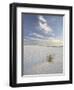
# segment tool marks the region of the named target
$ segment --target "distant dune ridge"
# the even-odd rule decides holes
[[[28,40],[24,39],[24,45],[35,45],[48,46],[63,46],[63,40],[54,39],[44,40]]]
[[[51,74],[62,73],[63,71],[63,47],[47,47],[36,45],[24,45],[23,48],[23,70],[22,74],[25,75],[29,75],[44,74]],[[48,62],[48,56],[51,55],[52,57],[52,61],[50,62]]]

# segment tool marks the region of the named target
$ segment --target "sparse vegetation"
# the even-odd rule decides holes
[[[47,60],[48,62],[52,62],[53,58],[53,56],[51,55],[49,55]]]

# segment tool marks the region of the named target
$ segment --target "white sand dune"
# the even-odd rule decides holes
[[[27,75],[40,74],[51,74],[62,73],[63,71],[63,47],[48,47],[40,46],[30,45],[26,45],[25,44],[24,48],[23,52],[24,50],[23,59],[23,75]],[[52,62],[48,62],[48,56],[51,55],[52,55],[53,59],[52,58]]]

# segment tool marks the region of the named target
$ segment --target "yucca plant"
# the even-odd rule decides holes
[[[52,54],[51,56],[50,54],[48,57],[48,62],[52,62],[53,58]]]

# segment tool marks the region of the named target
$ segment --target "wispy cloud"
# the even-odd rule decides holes
[[[31,36],[38,38],[44,38],[44,36],[37,33],[32,33],[28,35]]]
[[[43,33],[45,33],[45,35],[43,34],[38,33],[40,32],[36,33],[38,32],[29,33],[29,36],[31,36],[27,38],[30,38],[31,40],[43,40],[41,39],[45,40],[49,40],[55,36],[55,32],[54,34],[53,31],[49,25],[48,25],[47,21],[43,16],[39,15],[38,16],[38,27],[41,31],[42,30]],[[53,37],[50,37],[51,36]],[[35,38],[36,39],[34,39],[34,38]]]
[[[46,19],[42,16],[40,16],[42,15],[38,16],[38,21],[39,19],[38,23],[41,31],[42,30],[44,31],[42,32],[48,33],[52,33],[53,30],[51,28],[48,24]]]
[[[44,17],[40,15],[38,17],[39,20],[45,23],[47,22],[45,18],[44,20]]]
[[[43,40],[43,39],[36,37],[31,37],[27,36],[29,37],[26,36],[24,40],[30,40],[39,41]]]

